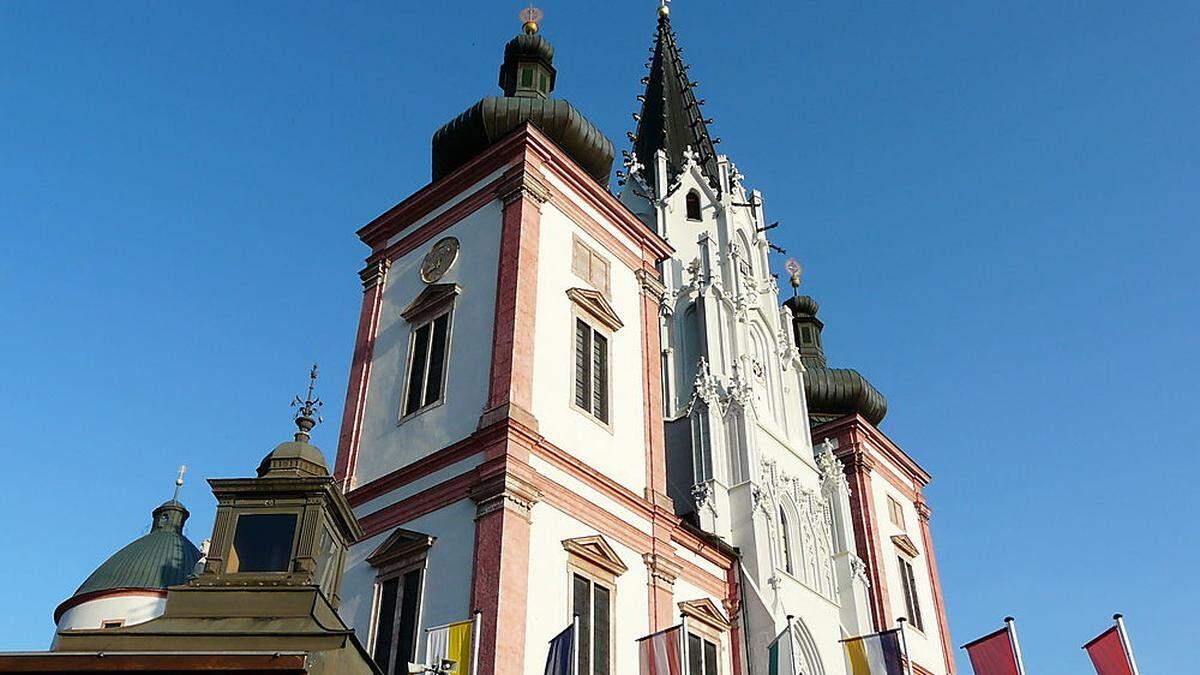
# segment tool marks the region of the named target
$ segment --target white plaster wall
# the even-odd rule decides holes
[[[907,633],[909,652],[915,662],[935,673],[945,673],[945,667],[937,610],[933,597],[927,557],[917,512],[911,501],[888,483],[884,477],[876,473],[871,481],[873,502],[884,552],[884,567],[889,600],[893,617],[907,616],[908,612],[906,608],[898,560],[899,552],[891,540],[892,535],[906,534],[920,553],[912,562],[920,608],[925,630],[917,630],[909,623]],[[889,514],[888,496],[896,500],[902,507],[905,524],[904,531],[892,524]]]
[[[633,271],[617,260],[552,204],[546,203],[541,215],[533,384],[533,413],[538,419],[541,433],[553,443],[640,495],[645,487],[645,462],[641,298],[639,286]],[[609,300],[624,325],[612,334],[610,340],[610,424],[606,427],[586,413],[573,407],[573,367],[574,335],[573,304],[565,292],[572,287],[590,288],[587,282],[571,272],[573,234],[578,236],[595,251],[609,260],[611,296]]]
[[[132,625],[148,621],[161,615],[165,608],[167,598],[157,595],[123,595],[112,597],[102,597],[82,603],[66,611],[57,624],[57,630],[92,629],[100,629],[103,621],[116,620],[124,620],[124,626]]]
[[[406,255],[394,261],[387,276],[366,399],[355,484],[362,485],[466,437],[474,431],[486,401],[493,332],[497,269],[502,211],[499,201],[493,201]],[[434,243],[446,235],[458,237],[461,247],[458,259],[439,283],[457,283],[463,288],[455,303],[444,403],[398,423],[406,373],[411,326],[399,315],[426,286],[418,274],[422,260]]]
[[[424,653],[424,628],[470,618],[470,591],[473,575],[473,560],[476,506],[472,501],[465,499],[405,523],[399,527],[436,536],[437,540],[429,550],[420,621],[420,655]],[[391,533],[391,529],[353,546],[347,558],[339,614],[354,630],[364,645],[368,645],[376,571],[365,560]]]
[[[530,540],[528,611],[526,634],[525,672],[530,675],[543,674],[550,639],[570,624],[572,613],[569,602],[571,577],[567,566],[568,556],[561,543],[565,539],[599,534],[595,530],[541,501],[533,507]],[[649,632],[647,573],[641,554],[606,536],[608,542],[629,570],[617,579],[613,617],[613,673],[637,673],[639,668],[635,641]]]

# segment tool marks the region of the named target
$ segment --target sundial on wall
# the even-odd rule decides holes
[[[445,237],[436,242],[426,255],[422,263],[420,272],[422,280],[427,283],[433,283],[441,279],[448,270],[452,267],[456,260],[459,252],[459,241],[454,237]]]

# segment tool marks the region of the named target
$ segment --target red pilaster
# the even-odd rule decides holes
[[[892,614],[887,593],[885,560],[879,533],[879,526],[873,504],[873,493],[871,487],[871,473],[874,461],[862,452],[853,449],[843,454],[839,451],[839,458],[843,461],[851,487],[851,507],[858,555],[866,564],[871,584],[870,588],[871,610],[875,630],[882,631],[893,627]]]
[[[660,311],[664,290],[657,269],[648,260],[642,269],[636,272],[642,294],[641,313],[642,335],[643,385],[646,461],[646,499],[652,503],[669,509],[673,507],[666,493],[666,471],[663,408]]]
[[[334,474],[343,491],[349,491],[353,486],[353,479],[367,394],[375,338],[390,259],[382,257],[369,263],[360,273],[364,286],[364,291],[341,428]]]
[[[919,517],[922,541],[930,580],[930,585],[935,605],[939,630],[947,673],[951,675],[955,674],[955,667],[954,654],[950,636],[947,617],[930,527],[931,510],[925,501],[923,496],[919,496],[918,500],[914,503]]]
[[[674,623],[674,597],[673,586],[681,571],[680,565],[672,560],[670,556],[653,553],[647,553],[642,556],[648,572],[648,616],[651,633],[668,627]]]
[[[480,421],[481,428],[509,416],[530,428],[536,428],[536,421],[531,413],[534,336],[536,312],[538,250],[541,205],[548,197],[548,189],[531,173],[529,164],[523,163],[512,170],[509,177],[499,188],[498,195],[504,203],[497,282],[493,344],[488,402]]]

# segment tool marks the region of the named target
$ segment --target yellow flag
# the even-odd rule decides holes
[[[473,653],[474,641],[474,620],[467,620],[450,624],[429,630],[427,640],[427,660],[430,665],[438,665],[443,658],[453,660],[456,664],[456,670],[450,671],[456,675],[474,675]]]

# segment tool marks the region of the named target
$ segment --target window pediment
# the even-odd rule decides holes
[[[905,534],[891,536],[891,540],[898,549],[910,557],[916,557],[920,555],[919,551],[912,540]]]
[[[706,625],[720,632],[727,631],[730,627],[730,623],[718,606],[711,599],[702,598],[694,600],[684,601],[677,603],[681,613]]]
[[[432,312],[448,305],[462,290],[458,284],[450,283],[435,283],[427,286],[400,314],[404,319],[411,322]]]
[[[618,576],[629,570],[608,542],[600,535],[588,536],[564,540],[562,544],[565,550],[570,554],[614,576]]]
[[[581,288],[572,288],[565,291],[572,302],[589,316],[598,321],[610,330],[615,331],[622,327],[623,323],[611,305],[602,293],[594,290]]]
[[[397,528],[393,533],[386,538],[365,560],[374,568],[392,567],[397,564],[404,565],[425,554],[436,540],[434,536],[401,528]]]

